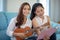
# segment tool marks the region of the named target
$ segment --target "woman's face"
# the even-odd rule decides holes
[[[39,6],[37,7],[35,12],[37,16],[43,16],[44,14],[44,8],[43,8]]]
[[[23,15],[26,16],[30,13],[30,9],[29,5],[25,5],[23,9]]]

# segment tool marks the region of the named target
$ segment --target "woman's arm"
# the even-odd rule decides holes
[[[47,15],[48,23],[48,28],[51,28],[50,21],[49,15],[48,17]]]
[[[7,30],[6,34],[7,32],[7,35],[11,37],[15,36],[19,36],[19,37],[23,38],[27,37],[23,34],[25,33],[14,33],[14,30],[16,26],[15,25],[16,21],[14,17],[13,20],[12,18],[8,26]]]
[[[38,24],[34,18],[32,21],[33,28],[37,28],[38,26]],[[38,35],[40,35],[41,31],[40,33],[40,29],[36,29],[37,36]]]
[[[41,25],[43,27],[48,26],[48,28],[52,27],[50,25],[50,20],[49,16],[47,16],[47,20],[48,20],[45,24]]]
[[[8,36],[13,37],[13,34],[15,26],[15,18],[11,19],[11,20],[9,24],[6,32]]]

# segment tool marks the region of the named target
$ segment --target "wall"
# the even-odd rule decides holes
[[[31,6],[36,2],[38,1],[36,0],[7,0],[7,12],[18,12],[19,8],[21,4],[21,3],[26,2],[30,3],[31,5]]]

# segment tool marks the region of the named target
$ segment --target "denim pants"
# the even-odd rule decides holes
[[[33,37],[30,37],[27,39],[24,40],[37,40],[37,36],[31,36]],[[50,40],[56,40],[56,33],[54,33],[50,38]],[[41,40],[43,40],[42,38]]]
[[[56,33],[54,33],[50,38],[50,40],[56,40]]]
[[[36,40],[38,38],[35,36],[31,36],[33,37],[30,37],[24,40]]]

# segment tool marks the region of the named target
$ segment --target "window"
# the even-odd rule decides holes
[[[0,0],[0,12],[3,11],[3,0]]]
[[[49,17],[49,0],[39,0],[39,2],[43,4],[45,13],[45,15],[48,15]]]

